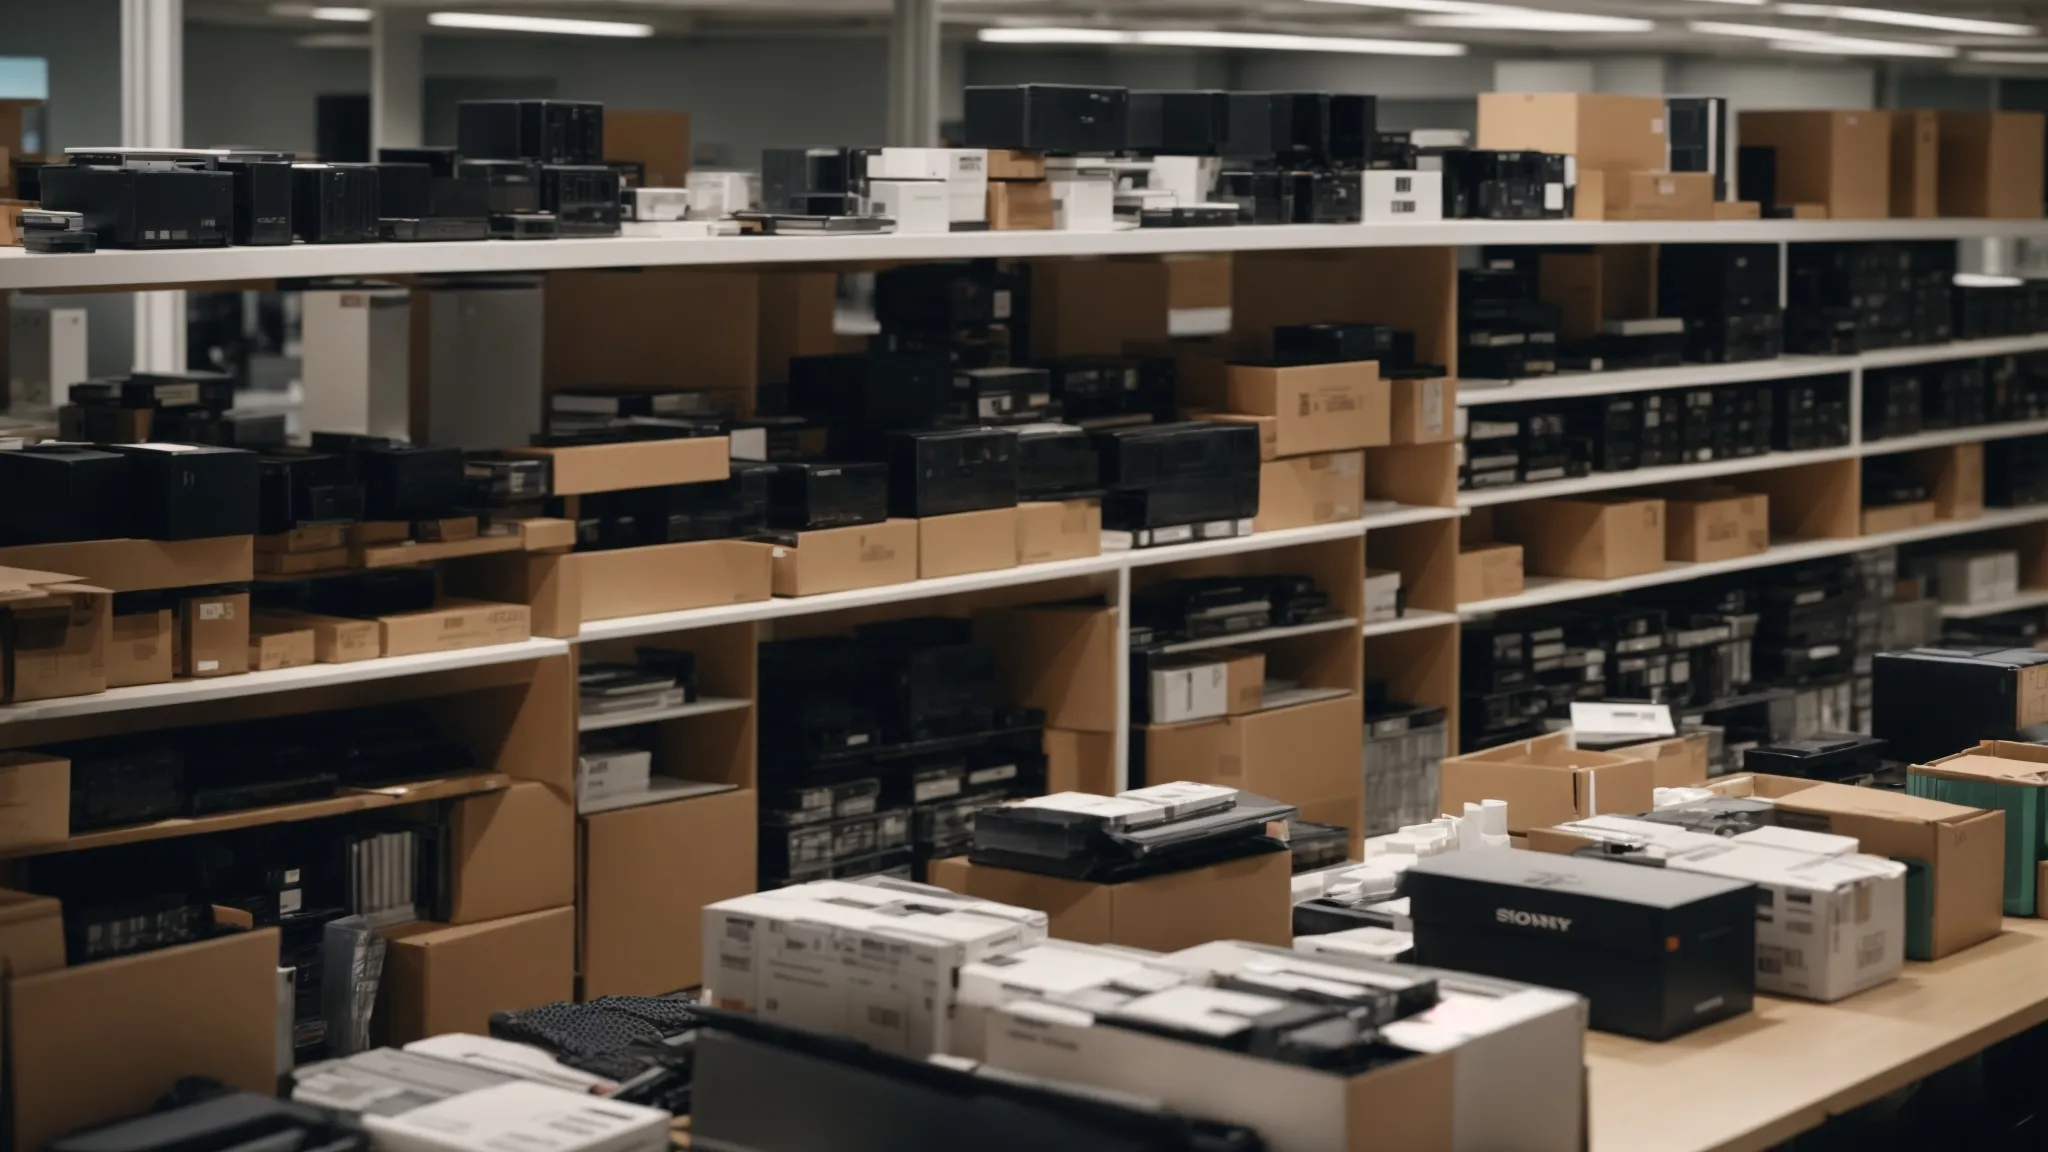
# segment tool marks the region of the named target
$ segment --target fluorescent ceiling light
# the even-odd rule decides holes
[[[1778,3],[1775,11],[1788,16],[1842,20],[1976,35],[2032,36],[2037,30],[2029,25],[1874,8],[1806,3]]]
[[[1452,14],[1476,14],[1502,10],[1506,5],[1476,2],[1472,0],[1311,0],[1315,2],[1409,12]]]
[[[1657,26],[1651,20],[1580,13],[1505,7],[1498,10],[1475,14],[1420,15],[1410,17],[1410,22],[1418,26],[1460,29],[1513,30],[1556,32],[1609,33],[1649,32]]]
[[[300,37],[294,42],[298,47],[311,50],[336,49],[369,50],[372,46],[372,37],[363,34],[343,33],[316,33]]]
[[[1952,282],[1956,287],[1977,288],[2012,288],[2024,286],[2025,280],[2017,276],[1977,273],[1957,273],[1952,276]]]
[[[2048,64],[2048,51],[2025,51],[1989,50],[1969,52],[1969,59],[1978,62],[2004,64]]]
[[[372,20],[373,14],[369,8],[343,7],[313,7],[310,12],[312,18],[318,20],[346,22],[368,22]]]
[[[1734,36],[1782,42],[1828,42],[1839,38],[1829,34],[1815,31],[1767,25],[1705,21],[1691,21],[1688,26],[1692,31],[1716,35]]]
[[[654,35],[654,28],[648,24],[488,13],[434,12],[428,15],[427,24],[437,27],[476,30],[524,32],[628,38],[645,38]]]
[[[1769,42],[1769,47],[1775,50],[1826,55],[1846,55],[1887,56],[1948,59],[1956,57],[1960,52],[1952,46],[1843,37]]]
[[[1095,28],[1025,27],[992,27],[978,30],[977,39],[984,43],[1121,45],[1320,52],[1351,54],[1447,57],[1464,55],[1467,48],[1463,44],[1426,41],[1199,30],[1115,30]]]

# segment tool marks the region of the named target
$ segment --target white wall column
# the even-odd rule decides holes
[[[890,36],[889,117],[889,143],[898,146],[931,146],[939,143],[940,103],[940,0],[895,0]]]
[[[424,17],[421,11],[378,2],[373,8],[371,65],[372,149],[383,147],[413,147],[423,144],[423,51]]]
[[[121,0],[121,42],[122,144],[134,147],[177,147],[183,143],[183,27],[182,0]],[[177,371],[185,368],[186,326],[184,292],[171,291],[135,293],[134,367],[138,370]]]

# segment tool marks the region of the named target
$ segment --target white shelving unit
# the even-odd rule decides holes
[[[1403,616],[1393,620],[1368,623],[1363,626],[1362,633],[1367,639],[1457,623],[1460,617],[1457,613],[1415,608],[1409,608]]]
[[[1858,367],[1859,357],[1786,356],[1773,359],[1719,364],[1686,364],[1674,367],[1598,372],[1570,372],[1507,381],[1461,380],[1456,400],[1459,407],[1539,401],[1756,382],[1847,372]]]
[[[1799,452],[1776,452],[1748,457],[1611,472],[1593,472],[1581,477],[1460,492],[1460,506],[1466,508],[1648,486],[1757,472],[1850,458],[1865,454],[1860,447],[1850,447]]]
[[[1358,627],[1360,623],[1354,618],[1343,618],[1298,625],[1274,627],[1248,632],[1184,641],[1164,646],[1157,651],[1168,654],[1253,644]]]
[[[589,732],[663,722],[688,717],[733,711],[749,707],[752,701],[742,698],[705,697],[690,703],[673,707],[598,714],[580,713],[578,727],[580,732]]]
[[[1977,604],[1957,605],[1942,605],[1941,614],[1943,619],[1973,619],[2033,608],[2048,607],[2048,589],[2023,589],[2017,596]]]

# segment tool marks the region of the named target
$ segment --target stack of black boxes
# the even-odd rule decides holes
[[[1843,355],[1879,348],[1943,343],[1954,335],[1951,281],[1955,273],[1955,246],[1949,243],[1814,243],[1790,245],[1787,277],[1785,350],[1798,354]]]
[[[455,176],[484,180],[488,186],[489,232],[493,237],[514,238],[552,234],[566,237],[619,235],[621,217],[621,177],[604,159],[603,105],[592,102],[548,100],[487,100],[459,102]]]
[[[1308,92],[1225,93],[1225,134],[1219,151],[1225,158],[1214,199],[1238,205],[1240,222],[1260,224],[1308,223],[1323,224],[1357,223],[1362,217],[1360,173],[1368,166],[1377,117],[1376,100],[1373,96]]]
[[[1687,361],[1721,363],[1774,358],[1784,349],[1784,312],[1780,305],[1780,248],[1769,244],[1683,244],[1659,248],[1658,308],[1663,315],[1685,319]]]

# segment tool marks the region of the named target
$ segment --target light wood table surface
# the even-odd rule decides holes
[[[1764,1149],[2048,1020],[2048,920],[2007,919],[2001,936],[1938,962],[1907,964],[1900,979],[1832,1004],[1759,996],[1753,1012],[1660,1044],[1588,1032],[1592,1152],[1741,1152]]]

